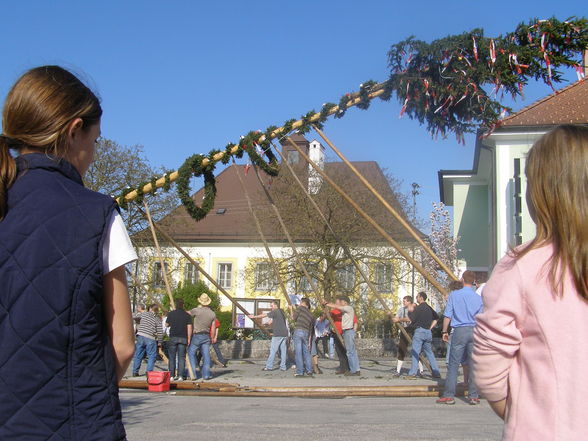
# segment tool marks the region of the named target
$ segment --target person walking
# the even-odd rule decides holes
[[[272,331],[270,350],[265,366],[262,370],[266,371],[270,371],[274,370],[274,360],[279,350],[280,357],[280,371],[287,371],[287,340],[289,336],[289,331],[285,314],[279,307],[279,303],[276,299],[271,302],[271,311],[257,315],[247,315],[251,319],[268,318]]]
[[[2,386],[0,390],[0,439],[4,441],[75,439],[90,438],[99,441],[126,440],[118,393],[118,385],[133,357],[134,341],[131,310],[124,266],[137,258],[114,200],[84,187],[83,177],[92,163],[96,142],[100,135],[101,105],[96,95],[73,74],[60,66],[43,66],[29,70],[18,79],[6,96],[2,111],[2,133],[0,137],[0,290],[0,365],[2,369]]]
[[[147,355],[147,372],[153,371],[158,352],[158,348],[161,344],[163,337],[162,322],[157,314],[160,308],[155,304],[150,304],[145,312],[141,313],[137,330],[135,353],[133,368],[133,376],[139,376],[140,367],[145,354]]]
[[[475,318],[473,363],[477,386],[497,414],[505,420],[503,440],[520,441],[584,440],[588,438],[588,419],[585,415],[585,401],[588,394],[588,376],[581,374],[581,367],[588,365],[588,346],[582,343],[588,330],[588,127],[579,125],[564,125],[549,131],[535,143],[526,156],[527,197],[529,212],[536,226],[535,238],[510,252],[497,263],[482,294],[484,311]]]
[[[300,305],[296,309],[293,314],[293,318],[295,326],[293,338],[295,349],[296,371],[295,377],[313,376],[313,372],[311,364],[310,349],[310,338],[314,322],[314,319],[310,311],[310,300],[306,297],[301,299]]]
[[[464,272],[462,276],[463,288],[450,292],[444,313],[442,337],[445,342],[449,341],[448,327],[451,323],[453,329],[452,333],[448,367],[443,396],[436,401],[440,404],[454,404],[458,372],[460,364],[468,365],[468,402],[473,405],[480,403],[474,379],[474,375],[471,366],[471,361],[473,346],[473,333],[476,317],[482,310],[482,299],[476,292],[474,288],[475,278],[474,272],[469,270]]]
[[[432,378],[440,378],[440,373],[432,348],[432,330],[436,325],[439,318],[437,313],[426,303],[427,296],[425,292],[419,292],[417,295],[417,305],[414,309],[412,316],[412,323],[415,329],[413,336],[412,349],[411,348],[412,362],[409,374],[403,378],[411,380],[416,378],[419,358],[422,350],[424,352],[431,366],[432,374]]]
[[[186,376],[185,363],[187,346],[190,342],[193,331],[192,317],[184,309],[184,300],[180,298],[175,300],[176,309],[168,313],[166,324],[169,330],[169,341],[168,345],[169,359],[169,369],[171,377],[176,381],[181,380],[187,380]],[[195,370],[194,365],[191,369]]]
[[[209,307],[211,299],[205,292],[199,296],[198,301],[199,305],[188,312],[193,318],[193,334],[188,349],[188,355],[195,375],[198,364],[196,356],[197,351],[202,355],[201,379],[208,380],[212,378],[210,370],[210,344],[216,342],[215,338],[211,339],[210,334],[214,331],[210,328],[216,328],[215,323],[215,313]]]

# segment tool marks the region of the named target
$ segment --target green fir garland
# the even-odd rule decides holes
[[[216,191],[215,178],[213,173],[215,166],[212,161],[205,167],[202,166],[202,160],[207,157],[199,154],[195,154],[186,159],[178,171],[178,177],[176,181],[176,188],[177,194],[189,215],[197,221],[203,219],[214,206]],[[190,180],[194,176],[204,176],[204,197],[201,206],[196,205],[191,194]]]
[[[485,37],[481,29],[436,40],[429,43],[410,38],[392,46],[388,54],[389,65],[391,72],[388,80],[379,84],[371,80],[361,84],[358,92],[344,94],[333,117],[340,118],[345,115],[351,100],[359,99],[355,106],[364,110],[370,108],[371,94],[377,91],[381,100],[389,101],[394,94],[402,105],[400,116],[406,115],[426,126],[432,136],[445,136],[452,131],[459,142],[464,142],[464,134],[475,132],[480,126],[490,132],[500,125],[501,118],[512,109],[501,104],[497,97],[506,93],[515,98],[523,94],[523,89],[530,79],[540,80],[551,86],[562,81],[561,72],[557,69],[562,66],[581,69],[581,56],[588,45],[588,21],[584,18],[572,18],[562,21],[552,18],[548,20],[532,20],[527,24],[521,23],[514,32],[494,38]],[[194,155],[188,158],[178,171],[177,192],[188,213],[196,220],[202,219],[213,208],[216,191],[214,173],[215,156],[221,150],[213,150],[207,155]],[[296,119],[290,119],[283,124],[280,130],[275,126],[268,127],[263,134],[265,139],[261,142],[262,131],[250,132],[240,140],[238,145],[230,143],[225,147],[221,162],[227,165],[233,155],[240,159],[246,151],[251,161],[272,176],[277,176],[279,169],[277,159],[271,149],[270,141],[274,138],[280,139],[291,133]],[[314,126],[321,128],[333,109],[337,107],[335,103],[325,103],[318,114],[311,110],[301,117],[300,133],[307,133]],[[204,175],[204,199],[201,207],[196,206],[190,194],[190,177]],[[124,196],[133,191],[137,191],[136,203],[143,200],[144,183],[134,188],[125,188],[117,198],[122,209],[128,207]],[[169,173],[165,174],[164,191],[170,190]],[[203,158],[208,158],[210,164],[202,168]],[[153,184],[152,194],[157,190]]]

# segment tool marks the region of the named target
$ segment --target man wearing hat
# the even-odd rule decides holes
[[[211,379],[210,366],[210,355],[209,350],[211,342],[211,335],[216,335],[215,314],[208,306],[211,302],[210,297],[205,293],[199,296],[198,300],[199,306],[189,311],[193,318],[193,334],[189,343],[188,352],[190,362],[194,371],[198,365],[195,353],[200,352],[203,363],[201,369],[201,376],[203,380],[207,380]],[[217,340],[213,337],[212,344]]]

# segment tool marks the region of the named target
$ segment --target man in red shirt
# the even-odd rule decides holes
[[[339,362],[339,367],[336,372],[336,374],[342,375],[349,371],[349,365],[345,348],[338,337],[336,335],[334,339],[335,348]],[[339,335],[342,335],[342,312],[338,309],[334,308],[330,310],[330,314],[333,320],[336,330]],[[354,315],[354,328],[357,326],[358,320],[356,315]]]

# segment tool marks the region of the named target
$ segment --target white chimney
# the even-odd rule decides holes
[[[325,149],[317,140],[313,140],[313,141],[309,143],[309,155],[310,159],[314,162],[324,171],[325,153]],[[319,173],[314,170],[309,163],[308,186],[308,190],[310,194],[314,194],[318,193],[322,184],[322,178]]]

